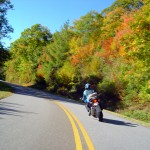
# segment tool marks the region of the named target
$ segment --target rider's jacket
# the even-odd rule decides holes
[[[94,90],[90,89],[86,89],[85,91],[84,89],[83,96],[83,100],[85,103],[89,102],[89,100],[88,95],[94,93]]]

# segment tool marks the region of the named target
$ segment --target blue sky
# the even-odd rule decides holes
[[[52,34],[53,33],[57,31],[60,31],[61,28],[68,19],[71,25],[75,20],[81,19],[80,18],[80,17],[85,15],[89,12],[93,10],[100,12],[105,8],[109,7],[115,0],[41,0],[10,0],[13,5],[14,5],[14,9],[13,10],[9,10],[7,14],[7,18],[8,20],[10,25],[14,28],[14,32],[10,34],[11,38],[10,40],[8,39],[4,39],[3,41],[4,43],[7,48],[10,44],[12,42],[19,38],[21,34],[25,29],[29,28],[33,25],[37,24],[37,23],[42,25],[43,26],[48,27],[48,28]]]

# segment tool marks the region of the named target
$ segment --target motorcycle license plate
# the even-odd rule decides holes
[[[98,102],[94,103],[94,106],[97,106],[98,104]]]

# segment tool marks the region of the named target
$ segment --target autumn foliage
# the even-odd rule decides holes
[[[85,82],[91,82],[97,85],[97,90],[100,94],[105,104],[105,106],[111,109],[126,108],[133,103],[137,103],[141,106],[150,102],[150,24],[150,3],[146,0],[117,0],[109,7],[99,13],[94,11],[89,12],[88,14],[75,21],[71,27],[68,22],[64,25],[60,31],[55,33],[52,35],[46,28],[39,25],[33,26],[29,29],[24,31],[19,39],[12,43],[10,50],[12,56],[10,60],[6,62],[5,66],[6,74],[6,78],[8,81],[20,83],[20,84],[28,82],[36,83],[40,76],[46,83],[48,91],[64,94],[67,96],[78,99],[82,94],[83,86]],[[30,32],[34,31],[35,36],[30,36]]]

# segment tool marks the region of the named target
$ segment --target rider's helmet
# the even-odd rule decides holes
[[[88,83],[85,84],[85,89],[89,89],[90,88],[90,84]]]

